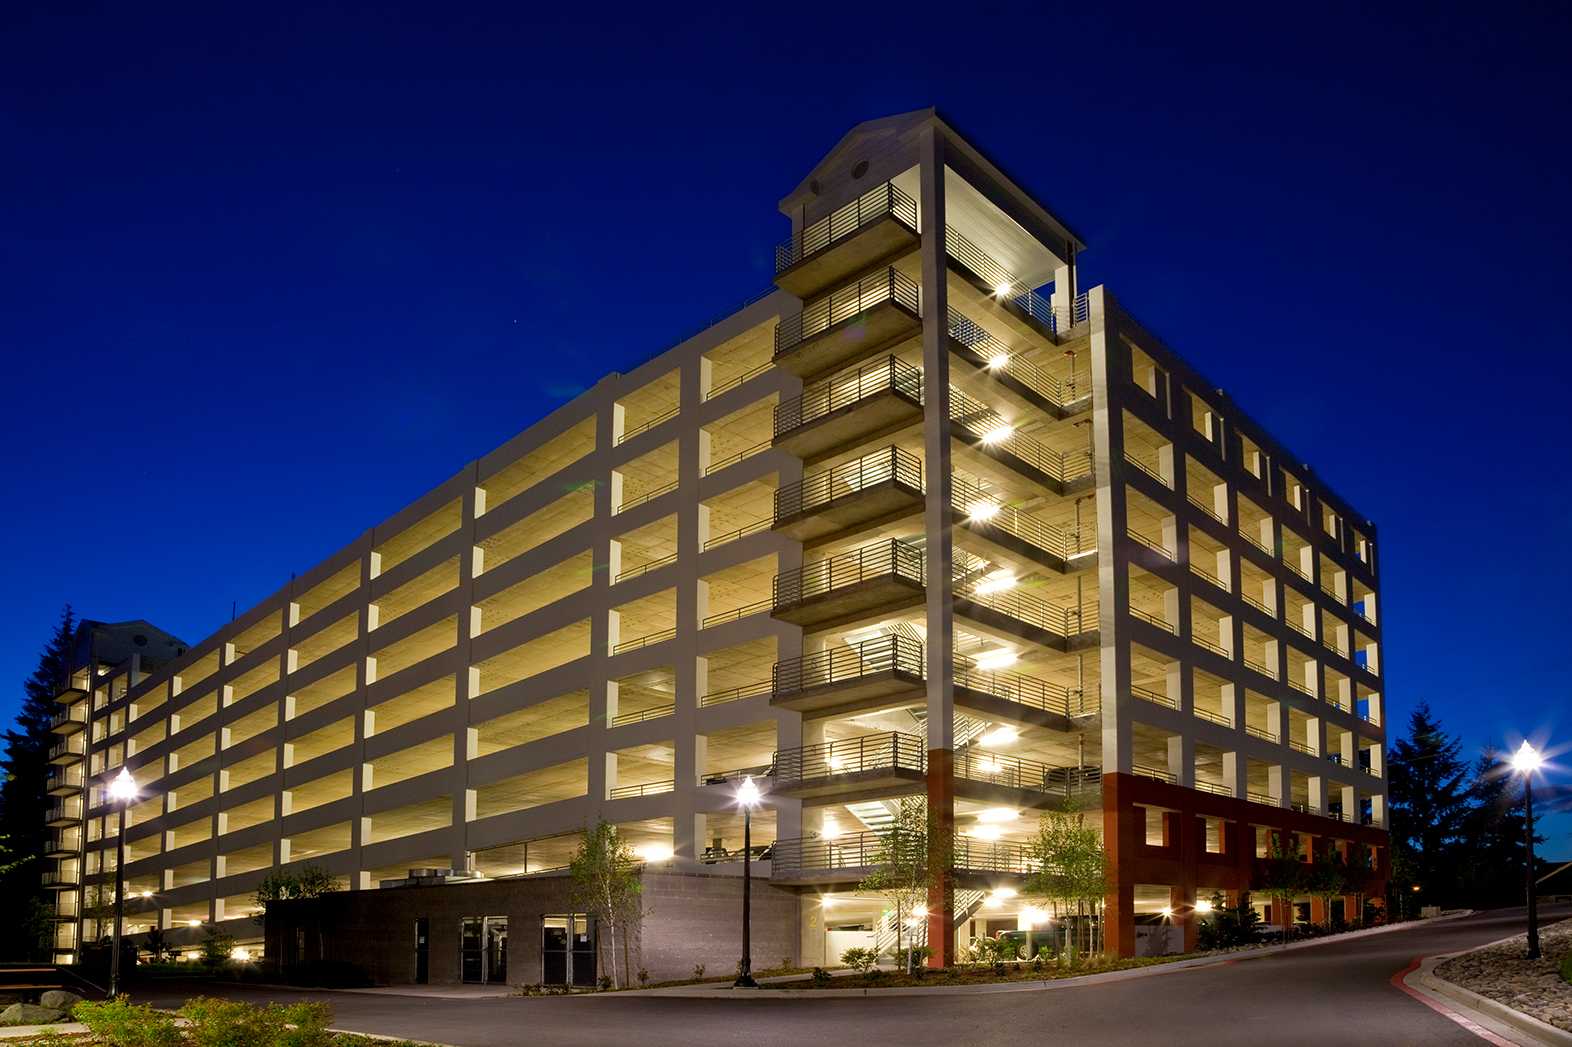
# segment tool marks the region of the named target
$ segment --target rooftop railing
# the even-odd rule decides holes
[[[783,318],[775,330],[775,355],[779,356],[841,322],[852,319],[885,302],[894,302],[915,315],[921,316],[921,290],[919,284],[892,267],[863,279],[804,306],[802,314]]]
[[[780,272],[854,234],[862,228],[887,216],[894,217],[914,233],[918,232],[918,209],[915,201],[892,183],[885,183],[834,211],[828,216],[810,224],[775,248],[775,272]]]
[[[919,404],[923,403],[922,369],[904,363],[892,357],[869,364],[849,374],[841,375],[809,387],[798,397],[780,404],[774,410],[774,435],[779,436],[825,416],[843,407],[885,392],[898,392]]]
[[[892,445],[858,459],[806,477],[802,481],[779,489],[775,494],[775,520],[779,521],[799,514],[828,506],[839,499],[854,495],[867,488],[886,481],[894,481],[914,491],[921,492],[923,488],[921,461],[915,456]]]
[[[992,288],[996,296],[1042,324],[1056,334],[1086,320],[1090,313],[1086,294],[1079,295],[1068,309],[1055,309],[1050,302],[1019,281],[1000,264],[951,227],[946,227],[946,244],[949,255],[973,272]]]
[[[925,584],[924,558],[921,551],[897,539],[891,539],[831,557],[776,576],[773,585],[774,606],[782,607],[850,585],[857,584],[873,578],[893,575],[918,585]]]
[[[776,694],[790,694],[817,687],[890,671],[898,671],[920,678],[924,675],[923,644],[897,634],[865,640],[855,645],[838,646],[828,650],[776,663],[772,672],[772,691]]]

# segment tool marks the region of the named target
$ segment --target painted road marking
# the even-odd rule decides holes
[[[1467,1030],[1497,1047],[1520,1047],[1520,1045],[1499,1036],[1437,1001],[1405,984],[1404,979],[1421,965],[1425,957],[1415,958],[1407,968],[1393,975],[1390,981],[1393,986],[1458,1024]]]

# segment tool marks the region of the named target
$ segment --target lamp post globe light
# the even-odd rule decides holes
[[[739,966],[739,975],[734,984],[733,988],[758,988],[751,974],[751,952],[750,929],[751,907],[751,809],[759,803],[759,791],[749,774],[737,790],[737,801],[744,814],[744,861],[742,923],[742,954]]]
[[[1527,915],[1527,959],[1537,959],[1541,956],[1537,917],[1536,881],[1534,871],[1532,796],[1532,774],[1540,765],[1541,757],[1526,739],[1515,754],[1513,760],[1515,768],[1523,773],[1525,796],[1525,868]]]
[[[127,769],[123,765],[120,771],[107,785],[106,792],[108,799],[119,804],[115,874],[114,908],[110,965],[109,995],[112,999],[119,994],[120,960],[123,918],[124,870],[124,839],[126,810],[137,795],[137,785]]]

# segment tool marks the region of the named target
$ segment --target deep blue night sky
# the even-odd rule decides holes
[[[773,245],[790,231],[774,205],[856,122],[934,105],[1083,234],[1082,285],[1103,284],[1378,525],[1392,725],[1426,697],[1471,756],[1489,741],[1570,747],[1572,491],[1562,477],[1572,373],[1567,318],[1572,7],[1542,4],[1091,5],[779,7],[497,4],[13,1],[0,7],[0,347],[6,368],[3,545],[10,552],[0,616],[0,720],[6,721],[63,604],[100,621],[146,618],[193,643],[303,571],[575,394],[768,284]],[[1546,821],[1551,856],[1572,860],[1572,817]]]

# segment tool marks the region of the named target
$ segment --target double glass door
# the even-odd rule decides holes
[[[596,945],[594,920],[586,914],[561,914],[543,916],[542,965],[542,983],[591,987],[596,984]]]
[[[463,917],[461,931],[462,981],[466,983],[507,984],[507,916]]]

